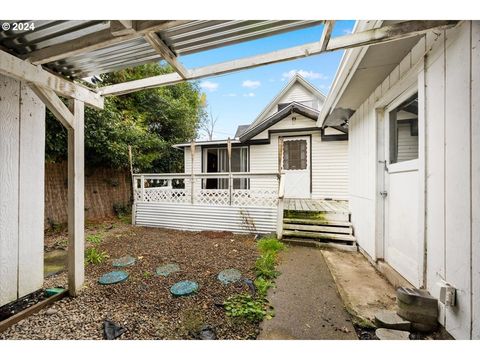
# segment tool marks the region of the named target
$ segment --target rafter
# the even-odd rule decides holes
[[[82,101],[89,105],[99,109],[103,109],[103,98],[99,95],[91,91],[84,87],[59,77],[44,70],[40,67],[35,66],[12,55],[0,50],[0,73],[7,76],[45,88],[52,89],[55,93],[68,98],[74,98]]]
[[[134,26],[134,21],[132,20],[111,20],[110,23],[110,31],[112,35],[117,36],[132,34],[136,32],[136,30]]]
[[[250,57],[202,67],[190,70],[186,79],[182,78],[179,74],[175,73],[157,76],[104,87],[99,89],[99,93],[103,95],[119,95],[146,89],[178,83],[187,80],[193,80],[205,77],[218,75],[236,71],[300,58],[325,52],[364,46],[374,45],[393,41],[423,34],[433,29],[454,27],[459,21],[428,21],[408,21],[361,32],[333,38],[326,44],[326,48],[322,50],[323,43],[316,42],[263,54]]]
[[[320,41],[320,51],[325,51],[329,42],[334,25],[335,21],[331,20],[327,20],[324,25],[324,27]]]
[[[75,40],[51,46],[31,52],[27,58],[34,65],[43,64],[63,59],[69,57],[103,48],[129,40],[141,37],[146,33],[164,30],[188,22],[187,20],[175,21],[167,21],[135,21],[135,32],[130,33],[118,36],[114,35],[109,28],[90,34],[86,35]]]
[[[168,62],[180,76],[184,79],[188,79],[188,70],[178,61],[177,57],[169,47],[165,43],[155,32],[145,34],[144,38],[158,54],[162,56],[162,58]]]

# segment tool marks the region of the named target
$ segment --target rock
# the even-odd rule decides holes
[[[219,281],[226,285],[227,284],[239,281],[241,278],[241,273],[239,270],[231,268],[232,269],[227,269],[220,272],[217,277]]]
[[[179,265],[175,264],[171,263],[173,264],[167,264],[157,267],[156,272],[157,275],[166,277],[173,273],[181,271]]]
[[[198,291],[198,285],[196,282],[192,281],[182,281],[175,284],[170,288],[170,292],[175,296],[186,296],[194,293]]]
[[[396,313],[392,311],[383,311],[375,315],[375,325],[379,328],[384,328],[405,331],[410,331],[411,327],[411,323],[401,317]]]
[[[437,322],[437,315],[433,313],[427,309],[422,308],[406,306],[397,301],[398,306],[397,313],[400,317],[413,323],[419,323],[429,325],[435,325]]]
[[[427,333],[434,332],[438,327],[438,323],[432,324],[412,323],[411,324],[411,330],[417,332]]]
[[[217,339],[215,331],[213,328],[207,325],[208,326],[203,326],[200,331],[198,337],[198,339],[203,340],[215,340]]]
[[[127,272],[121,271],[114,271],[105,274],[101,276],[98,282],[102,285],[116,284],[117,283],[122,282],[127,280],[129,276]]]
[[[433,308],[437,308],[437,300],[429,294],[426,290],[410,288],[400,287],[396,291],[397,299],[406,304],[424,307]]]
[[[131,266],[135,264],[136,260],[135,258],[129,255],[125,256],[117,259],[114,259],[112,262],[112,266],[117,267],[124,267]]]
[[[46,310],[45,314],[49,316],[54,314],[58,313],[58,310],[53,308],[50,308]]]
[[[409,336],[410,332],[391,329],[380,328],[375,331],[375,335],[381,340],[410,340]]]

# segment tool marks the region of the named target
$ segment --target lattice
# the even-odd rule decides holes
[[[185,189],[158,188],[149,188],[145,189],[144,200],[146,202],[179,203],[187,203],[191,201],[190,197]],[[136,199],[141,202],[141,189],[139,193],[140,194],[136,194]]]
[[[230,201],[229,194],[229,190],[217,189],[199,189],[195,193],[195,203],[199,204],[218,205],[229,205]]]
[[[232,190],[232,205],[237,206],[252,206],[273,207],[277,207],[277,191],[272,189],[265,189],[245,190]]]

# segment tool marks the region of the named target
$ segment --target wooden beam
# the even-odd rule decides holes
[[[59,60],[100,49],[117,44],[121,42],[138,38],[149,32],[155,32],[163,30],[186,23],[187,21],[136,21],[135,26],[135,32],[119,36],[113,35],[110,28],[86,35],[74,40],[37,50],[30,53],[27,58],[32,64],[43,64]]]
[[[399,23],[361,32],[333,38],[328,43],[325,50],[323,52],[321,42],[316,42],[280,50],[268,53],[193,69],[190,70],[187,80],[193,80],[266,65],[301,58],[326,52],[363,46],[374,45],[398,40],[423,34],[433,29],[454,27],[459,21],[407,21]],[[179,74],[173,73],[128,82],[104,87],[99,89],[99,93],[103,95],[119,95],[156,87],[170,85],[181,82],[185,80]]]
[[[155,51],[161,55],[163,59],[167,61],[182,78],[183,79],[188,79],[188,70],[178,61],[177,57],[173,52],[155,32],[152,32],[145,34],[144,38],[151,46]]]
[[[117,36],[132,34],[136,32],[134,25],[134,21],[130,20],[111,20],[110,23],[110,31],[112,35]]]
[[[78,100],[71,100],[70,105],[71,110],[74,116],[74,128],[68,128],[68,236],[69,240],[68,247],[68,289],[71,296],[76,296],[83,287],[84,279],[84,175],[84,104]]]
[[[331,20],[329,20],[325,22],[324,27],[320,41],[320,51],[325,51],[330,40],[331,35],[334,25],[335,21]]]
[[[32,90],[62,124],[65,128],[70,129],[74,129],[74,116],[67,107],[57,95],[50,88],[45,88],[32,84],[29,85]]]
[[[42,69],[5,52],[0,50],[0,74],[44,88],[48,88],[60,95],[69,98],[74,98],[82,101],[91,106],[99,109],[103,109],[103,98],[99,95],[81,86],[67,80],[61,78]]]

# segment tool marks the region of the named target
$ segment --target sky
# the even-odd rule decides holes
[[[218,120],[214,129],[214,139],[225,139],[229,137],[233,138],[238,125],[251,123],[285,85],[291,76],[298,72],[326,95],[328,92],[344,51],[335,51],[291,61],[273,64],[199,80],[199,85],[207,97],[208,109]],[[323,29],[323,25],[313,27],[224,47],[181,57],[182,63],[188,68],[193,68],[264,53],[312,42],[319,41]],[[340,36],[350,33],[354,25],[354,21],[336,21],[331,37]],[[202,133],[198,138],[205,139],[207,135]]]

